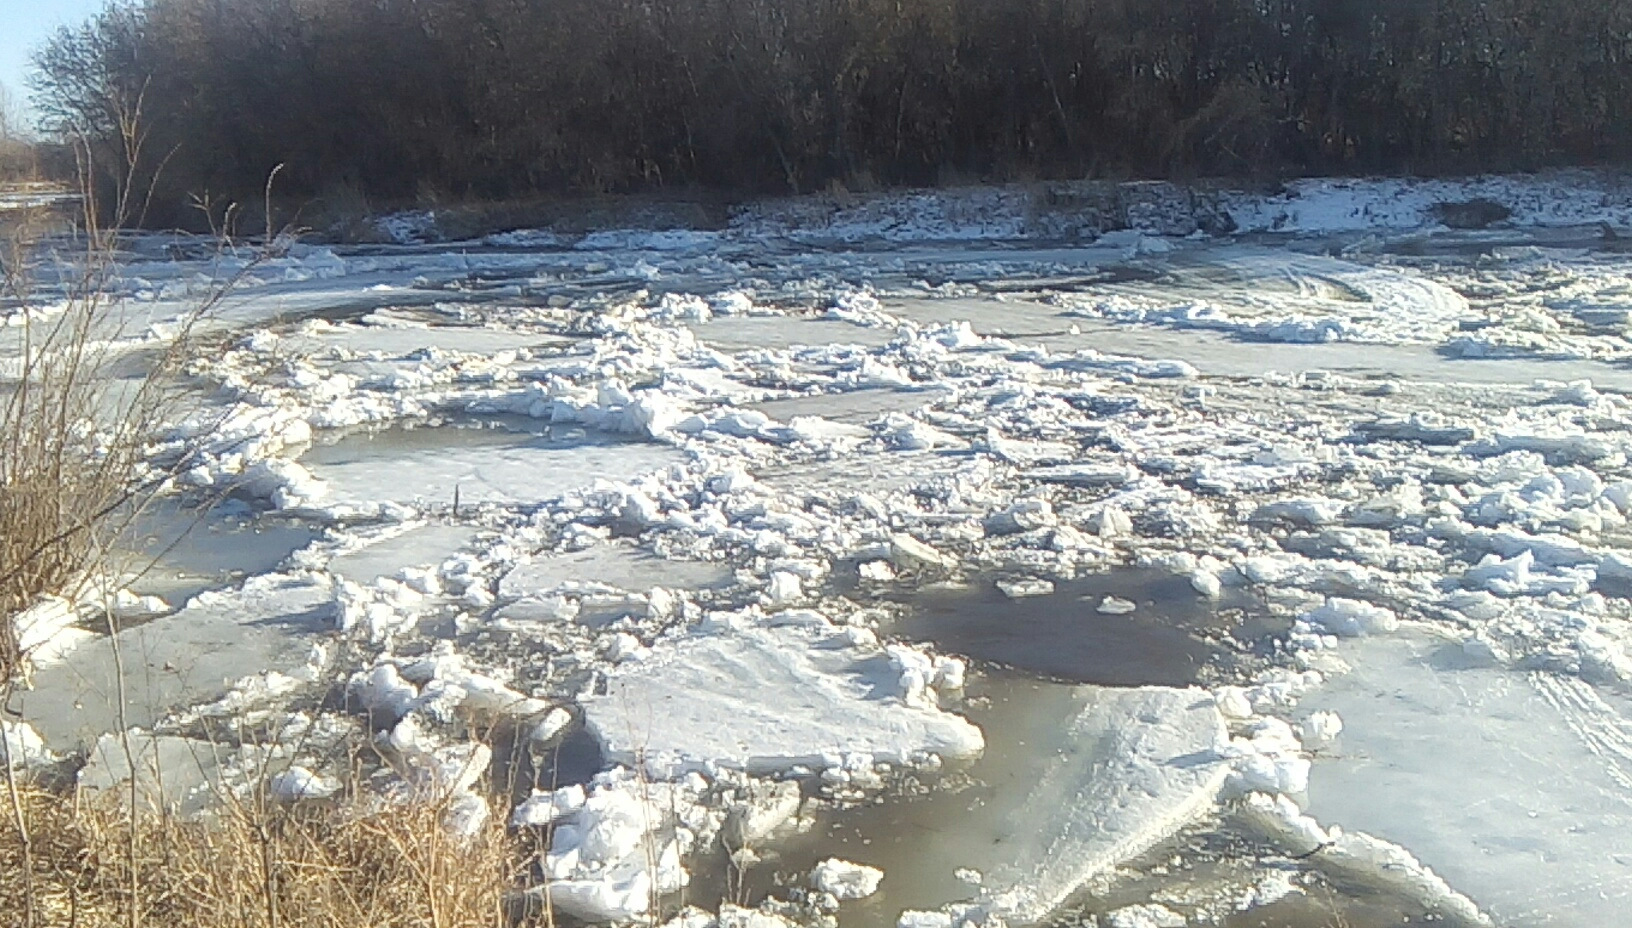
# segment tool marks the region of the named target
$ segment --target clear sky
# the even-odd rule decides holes
[[[24,82],[30,51],[62,25],[81,22],[100,10],[105,0],[0,0],[0,81],[20,106],[26,104],[27,90]]]

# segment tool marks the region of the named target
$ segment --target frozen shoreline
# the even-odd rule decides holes
[[[812,204],[765,204],[722,232],[608,232],[569,242],[522,236],[471,247],[376,249],[367,255],[303,246],[261,267],[214,320],[228,347],[198,365],[211,396],[158,455],[201,444],[199,460],[171,488],[180,498],[227,491],[239,507],[310,525],[314,539],[275,568],[211,591],[126,634],[154,656],[145,725],[166,737],[194,736],[202,720],[250,713],[299,730],[361,728],[435,783],[476,756],[471,733],[497,718],[543,749],[583,724],[605,761],[598,780],[530,801],[526,828],[562,823],[546,870],[594,918],[625,919],[688,879],[687,862],[754,815],[756,841],[799,826],[803,801],[860,802],[900,774],[929,774],[979,754],[983,734],[960,716],[961,655],[880,640],[898,604],[877,595],[890,587],[996,577],[1005,597],[1045,595],[1074,578],[1132,565],[1181,578],[1199,600],[1244,592],[1290,629],[1249,673],[1210,667],[1203,715],[1221,720],[1181,797],[1138,809],[1068,777],[1050,790],[1126,811],[1128,840],[1088,850],[1080,828],[1061,838],[1101,873],[1217,806],[1250,807],[1279,841],[1330,842],[1342,868],[1396,867],[1405,852],[1316,830],[1351,824],[1402,844],[1442,877],[1408,867],[1417,904],[1466,917],[1474,904],[1528,925],[1573,909],[1519,912],[1461,882],[1467,846],[1429,844],[1396,821],[1321,801],[1322,753],[1345,746],[1332,721],[1311,721],[1325,694],[1390,670],[1348,639],[1387,641],[1424,622],[1495,680],[1535,675],[1606,695],[1632,685],[1632,338],[1632,259],[1607,242],[1557,244],[1542,229],[1632,224],[1632,201],[1605,175],[1566,174],[1453,182],[1297,182],[1276,198],[1226,201],[1238,229],[1283,239],[1199,234],[1165,192],[1144,190],[1146,228],[1046,247],[1003,211],[960,225],[983,202],[1018,211],[1004,190],[890,197],[812,218]],[[107,642],[87,639],[39,669],[36,725],[50,750],[67,753],[110,732],[73,711]],[[124,345],[150,345],[213,264],[131,256],[127,310],[151,328]],[[1480,196],[1512,202],[1500,242],[1431,225],[1432,204]],[[1080,888],[1074,871],[1008,910],[1015,922],[1038,922]],[[1117,732],[1105,763],[1137,780],[1144,719]],[[1384,719],[1354,700],[1338,709],[1357,745]],[[1081,604],[1083,620],[1149,606],[1118,598]],[[1420,750],[1421,781],[1440,785],[1457,770]],[[665,809],[635,795],[641,777],[663,785]],[[210,628],[223,659],[188,652]],[[629,847],[662,838],[662,859],[647,862]],[[1589,750],[1601,735],[1587,718],[1573,737]],[[54,629],[79,621],[68,606],[50,614]]]

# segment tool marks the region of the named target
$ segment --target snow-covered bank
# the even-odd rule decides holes
[[[814,197],[748,205],[738,212],[730,231],[775,235],[816,242],[1058,239],[1089,238],[1125,230],[1157,236],[1261,232],[1315,234],[1372,231],[1402,231],[1445,226],[1444,206],[1483,200],[1502,206],[1508,215],[1485,211],[1484,221],[1517,227],[1632,226],[1632,190],[1624,176],[1612,172],[1556,171],[1530,175],[1496,175],[1465,179],[1364,178],[1308,178],[1289,181],[1274,191],[1232,189],[1226,181],[1191,187],[1163,182],[1108,183],[1056,182],[1024,186],[956,188],[834,198]]]

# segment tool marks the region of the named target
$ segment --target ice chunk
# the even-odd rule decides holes
[[[1313,527],[1335,523],[1342,511],[1341,505],[1331,500],[1313,498],[1281,500],[1261,506],[1254,514],[1253,519],[1284,521],[1295,525]]]
[[[1139,472],[1133,467],[1123,464],[1069,464],[1035,468],[1028,473],[1031,477],[1043,482],[1090,488],[1109,487],[1121,487],[1137,479]]]
[[[1343,723],[1337,713],[1323,710],[1314,712],[1304,719],[1300,726],[1299,734],[1304,747],[1312,751],[1321,750],[1332,745],[1342,731]]]
[[[1192,587],[1200,596],[1210,599],[1217,599],[1222,593],[1222,581],[1216,573],[1203,569],[1198,569],[1190,574],[1189,580]]]
[[[860,579],[864,581],[881,583],[893,581],[896,577],[895,571],[888,561],[867,561],[859,565],[858,572]]]
[[[772,574],[766,592],[767,596],[773,604],[784,604],[798,600],[804,596],[800,578],[791,572],[777,571]]]
[[[1184,916],[1162,905],[1153,903],[1129,906],[1112,911],[1106,914],[1104,922],[1107,928],[1185,928],[1187,922]]]
[[[718,928],[797,928],[796,923],[781,915],[770,912],[747,908],[726,903],[721,905],[718,917]]]
[[[946,562],[943,555],[930,546],[907,534],[897,533],[890,538],[891,558],[898,566],[909,567],[934,567],[943,566]]]
[[[1103,538],[1109,538],[1131,535],[1133,530],[1131,518],[1121,509],[1115,506],[1106,506],[1089,519],[1088,526],[1093,533]]]
[[[391,718],[399,718],[408,713],[419,697],[419,688],[403,679],[397,665],[389,663],[382,663],[366,673],[359,672],[350,681],[350,691],[364,710],[372,712],[379,712]]]
[[[547,883],[531,892],[559,911],[587,922],[627,922],[654,911],[659,896],[685,888],[690,877],[682,865],[681,828],[675,828],[676,807],[686,802],[676,789],[649,789],[632,780],[600,784],[579,806],[559,812],[543,864]]]
[[[1413,442],[1429,445],[1454,445],[1472,441],[1478,436],[1475,428],[1461,423],[1445,422],[1420,413],[1404,418],[1382,418],[1359,424],[1354,429],[1356,437],[1368,441],[1390,441]]]
[[[951,928],[954,922],[954,918],[950,913],[934,911],[908,910],[902,912],[897,921],[897,928]]]
[[[1240,814],[1243,821],[1273,841],[1288,853],[1303,859],[1331,844],[1331,835],[1310,816],[1304,815],[1296,803],[1287,796],[1262,793],[1253,793],[1244,797],[1240,807]]]
[[[340,785],[331,778],[319,775],[305,767],[296,765],[271,777],[267,785],[268,796],[278,802],[292,802],[308,799],[324,799],[339,793]]]
[[[55,758],[32,727],[25,722],[16,722],[0,719],[0,764],[15,769],[25,769],[54,762]]]
[[[883,650],[853,645],[847,636],[819,628],[748,628],[694,636],[654,646],[646,661],[622,665],[608,675],[605,695],[587,702],[586,721],[612,761],[631,765],[642,759],[652,774],[666,776],[717,765],[770,774],[797,766],[821,767],[825,756],[861,752],[895,763],[905,763],[927,753],[951,760],[976,756],[984,746],[980,730],[962,718],[920,702],[912,687],[904,688],[905,673]],[[935,680],[934,666],[925,658],[918,692]]]
[[[618,632],[613,637],[612,641],[605,651],[606,660],[615,663],[621,663],[627,661],[636,661],[644,659],[650,652],[636,635],[626,632]]]
[[[451,836],[463,840],[474,838],[492,819],[492,809],[485,798],[471,791],[463,791],[448,798],[442,808],[442,827]]]
[[[1052,594],[1055,589],[1054,584],[1047,580],[1036,578],[1025,578],[1012,580],[999,580],[995,584],[1003,594],[1010,599],[1019,599],[1036,596],[1044,596]]]
[[[830,857],[816,866],[811,875],[812,885],[819,891],[830,894],[840,901],[856,900],[868,897],[876,893],[884,875],[882,870]]]
[[[1591,582],[1587,575],[1564,568],[1560,574],[1551,575],[1535,572],[1536,557],[1530,549],[1504,561],[1496,554],[1488,555],[1476,566],[1467,570],[1463,575],[1464,584],[1481,588],[1499,596],[1544,596],[1553,591],[1567,595],[1581,595],[1589,589]]]
[[[802,802],[802,796],[798,783],[791,781],[777,782],[755,782],[745,788],[743,797],[731,806],[722,825],[721,836],[729,849],[750,848],[760,845],[797,816]]]
[[[1127,615],[1137,610],[1137,604],[1130,600],[1112,596],[1105,596],[1096,608],[1097,613],[1112,615]]]
[[[1221,713],[1225,718],[1239,720],[1251,718],[1254,714],[1253,707],[1246,690],[1238,686],[1227,686],[1220,689],[1215,695],[1215,701]]]
[[[557,707],[550,710],[534,725],[529,735],[529,743],[535,747],[546,747],[553,743],[557,738],[571,723],[573,719],[571,712],[564,708]]]
[[[1398,627],[1398,619],[1392,610],[1361,601],[1337,597],[1328,597],[1324,605],[1314,610],[1301,614],[1301,619],[1330,633],[1344,637],[1353,637],[1390,632]]]
[[[996,536],[1016,534],[1054,525],[1057,520],[1051,505],[1047,500],[1037,499],[1020,500],[1006,508],[991,515],[985,520],[985,527],[988,534]]]
[[[1288,723],[1276,718],[1263,718],[1255,721],[1245,727],[1244,736],[1233,740],[1226,753],[1237,758],[1237,767],[1231,778],[1233,790],[1240,793],[1263,792],[1274,794],[1301,794],[1307,791],[1311,764],[1302,754],[1302,746]]]
[[[1181,360],[1136,358],[1127,356],[1106,354],[1090,348],[1085,348],[1050,362],[1049,367],[1078,372],[1110,374],[1150,379],[1184,379],[1196,377],[1199,373],[1193,365]]]
[[[68,599],[47,595],[30,607],[10,617],[19,650],[35,665],[54,663],[78,645],[94,639],[96,634],[77,626],[80,615],[78,604]]]
[[[544,827],[575,814],[583,808],[587,797],[583,785],[575,784],[552,791],[534,790],[531,796],[516,807],[512,814],[511,823],[512,827]]]

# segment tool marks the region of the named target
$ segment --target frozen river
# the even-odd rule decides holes
[[[929,194],[814,214],[788,205],[748,209],[726,230],[502,235],[485,240],[177,258],[176,241],[137,235],[120,256],[107,346],[134,366],[224,274],[238,283],[203,322],[212,348],[190,369],[190,401],[153,460],[193,454],[130,540],[117,641],[93,611],[38,610],[39,666],[12,706],[52,752],[92,787],[125,777],[105,743],[121,724],[141,726],[162,763],[189,768],[161,788],[182,805],[205,805],[208,792],[346,781],[348,746],[372,739],[391,762],[356,789],[424,775],[468,812],[547,832],[528,892],[576,922],[630,922],[690,905],[757,907],[754,925],[1097,924],[1114,928],[1435,924],[1589,927],[1613,923],[1632,890],[1632,255],[1618,245],[1632,208],[1604,177],[1572,176],[1420,184],[1308,182],[1278,196],[1228,200],[1238,232],[1203,234],[1172,215],[1100,237],[1050,238],[992,200],[979,218]],[[1512,204],[1501,228],[1453,232],[1426,220],[1435,199],[1480,195]],[[22,327],[0,328],[0,377],[14,376]],[[73,268],[45,261],[39,315]]]

